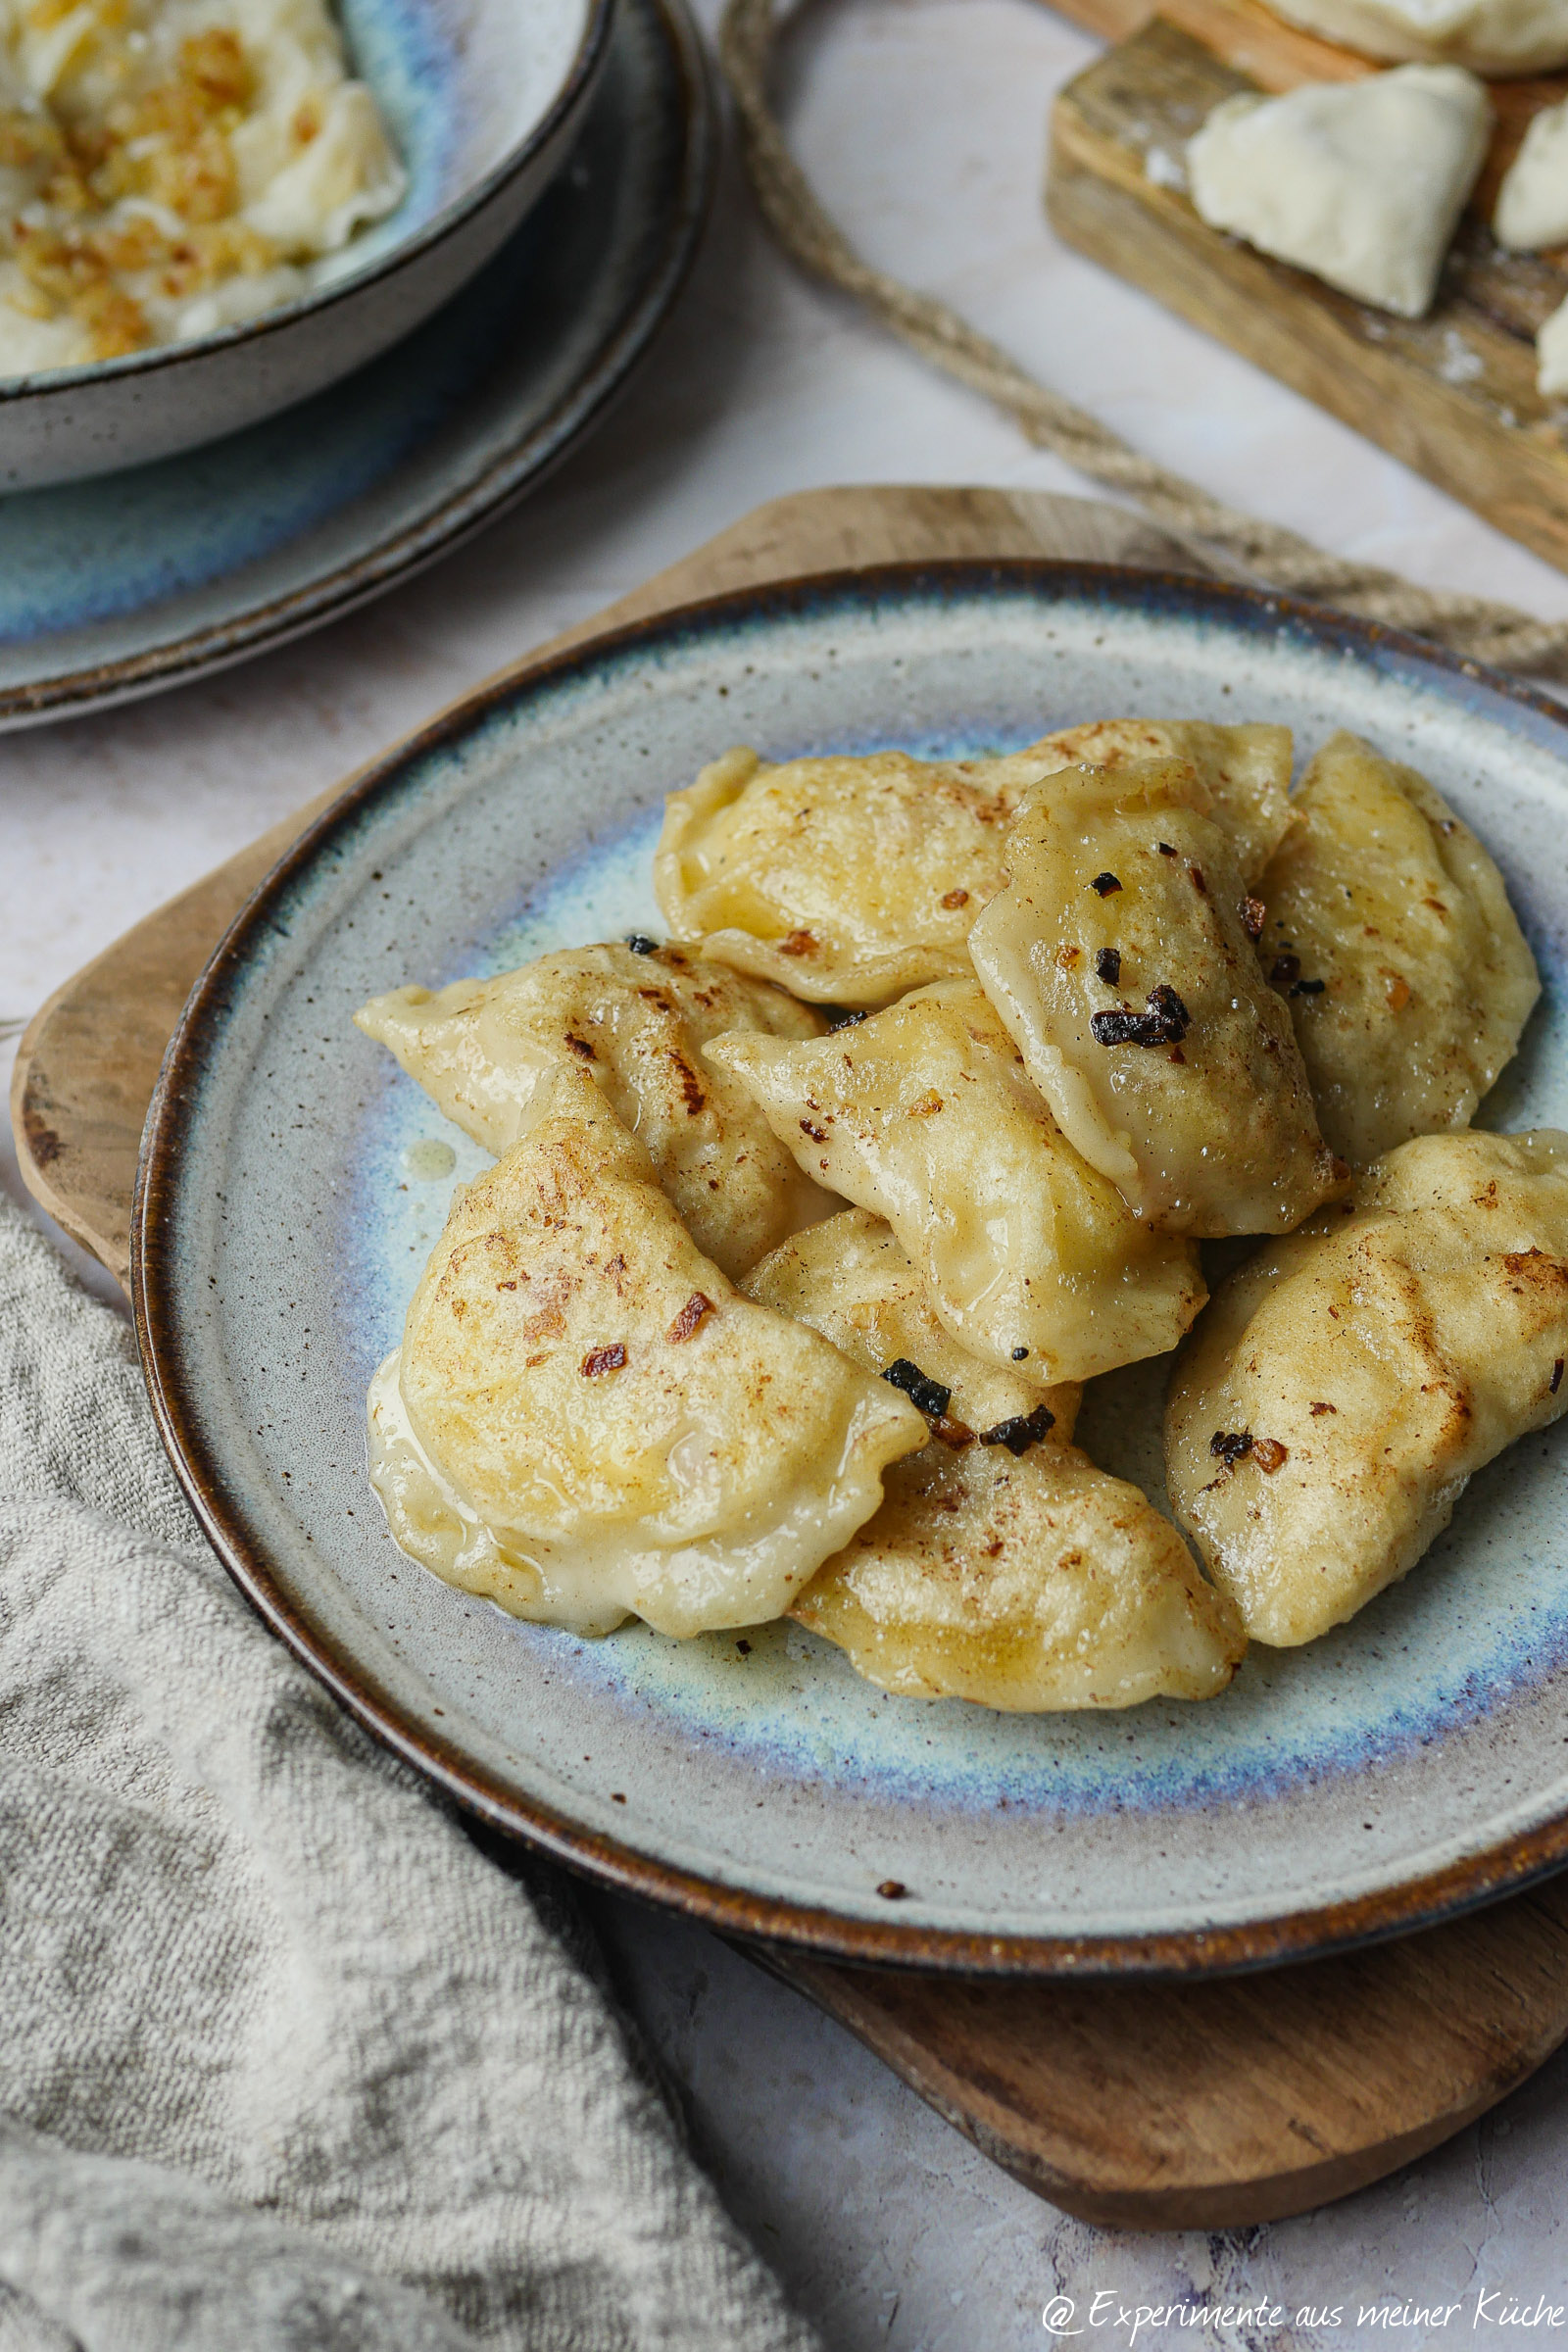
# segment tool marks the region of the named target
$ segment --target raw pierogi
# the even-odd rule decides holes
[[[1198,721],[1124,719],[1089,722],[1046,736],[1022,757],[1050,758],[1054,769],[1081,766],[1114,769],[1154,760],[1182,759],[1192,765],[1211,797],[1210,814],[1228,837],[1244,881],[1250,886],[1265,867],[1291,822],[1292,732],[1285,726],[1262,723],[1223,725]]]
[[[1348,1208],[1327,1210],[1301,1233],[1266,1246],[1220,1288],[1176,1369],[1166,1416],[1167,1470],[1172,1503],[1254,1639],[1283,1646],[1308,1642],[1344,1620],[1411,1568],[1447,1522],[1467,1479],[1518,1436],[1553,1421],[1568,1405],[1568,1136],[1544,1133],[1421,1138],[1367,1170]]]
[[[686,1235],[641,1150],[586,1081],[562,1083],[571,1115],[548,1115],[486,1175],[460,1194],[409,1311],[401,1354],[382,1368],[370,1396],[372,1477],[399,1544],[426,1566],[524,1617],[603,1634],[631,1612],[671,1636],[759,1622],[781,1614],[819,1566],[879,1504],[884,1465],[926,1442],[926,1420],[896,1388],[863,1372],[811,1330],[745,1299]]]
[[[1191,1245],[1138,1224],[1113,1187],[1074,1152],[1023,1071],[1019,1055],[978,987],[970,980],[938,983],[831,1037],[801,1046],[740,1033],[705,1048],[707,1058],[745,1083],[804,1167],[825,1185],[886,1219],[916,1266],[938,1316],[968,1348],[998,1364],[1026,1363],[1042,1383],[1080,1379],[1173,1347],[1205,1296]]]
[[[976,922],[969,943],[977,974],[1071,1145],[1114,1184],[1137,1215],[1171,1230],[1207,1236],[1290,1229],[1334,1191],[1338,1171],[1321,1136],[1286,1007],[1266,985],[1250,939],[1263,911],[1246,893],[1228,841],[1209,813],[1208,792],[1188,763],[1174,760],[1064,772],[1026,794],[1006,841],[1007,884]]]
[[[700,1248],[734,1279],[791,1230],[828,1206],[775,1139],[743,1087],[700,1060],[703,1042],[727,1030],[754,1029],[797,1040],[821,1034],[824,1018],[774,988],[697,961],[687,951],[638,940],[555,954],[493,979],[461,981],[439,991],[406,986],[373,1000],[355,1018],[363,1031],[387,1046],[446,1114],[481,1145],[499,1154],[527,1131],[541,1078],[562,1063],[586,1070],[626,1126],[635,1131],[654,1162],[658,1178]]]
[[[862,758],[803,759],[770,768],[748,750],[735,750],[703,771],[692,788],[669,797],[654,871],[657,898],[673,934],[729,965],[770,978],[810,1001],[875,1005],[924,982],[968,971],[964,944],[975,913],[1000,878],[1002,837],[1023,786],[1046,771],[1026,754],[1011,760],[929,763],[892,750]]]
[[[1418,1134],[1464,1126],[1509,1058],[1540,992],[1536,967],[1491,856],[1416,771],[1391,762],[1353,735],[1341,733],[1312,760],[1296,802],[1298,819],[1259,885],[1268,912],[1259,953],[1291,1009],[1327,1142],[1352,1163],[1363,1164]]]

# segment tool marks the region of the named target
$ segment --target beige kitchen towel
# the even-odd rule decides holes
[[[250,1613],[199,1534],[157,1443],[127,1329],[73,1281],[35,1229],[0,1202],[0,2352],[809,2352],[813,2344],[690,2158],[628,2028],[606,1995],[565,1887],[553,1874],[487,1858],[449,1810],[350,1722]]]

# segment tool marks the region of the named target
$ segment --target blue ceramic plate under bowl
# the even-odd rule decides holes
[[[1300,1651],[1253,1650],[1219,1699],[1074,1716],[1022,1716],[879,1693],[828,1644],[789,1624],[677,1643],[633,1626],[598,1642],[518,1623],[415,1566],[393,1547],[365,1478],[365,1389],[400,1325],[454,1186],[484,1160],[350,1020],[374,992],[504,969],[546,950],[659,927],[648,872],[663,796],[737,740],[771,758],[897,745],[926,756],[1013,749],[1060,724],[1126,713],[1289,722],[1302,757],[1343,726],[1424,770],[1497,856],[1545,982],[1521,1054],[1482,1113],[1489,1125],[1568,1127],[1568,717],[1531,691],[1367,627],[1239,589],[1121,569],[1017,563],[852,573],[718,600],[569,655],[516,688],[483,694],[391,758],[305,835],[240,917],[191,999],[148,1120],[134,1247],[137,1324],[160,1423],[187,1491],[232,1573],[283,1637],[386,1741],[488,1820],[613,1882],[736,1930],[857,1957],[1011,1971],[1218,1970],[1303,1954],[1430,1921],[1517,1885],[1568,1857],[1568,1422],[1521,1443],[1476,1479],[1426,1560],[1346,1627]],[[1162,1499],[1158,1433],[1164,1363],[1092,1383],[1079,1431],[1088,1451]]]
[[[157,466],[0,498],[0,725],[24,725],[146,694],[213,670],[318,625],[396,584],[494,515],[545,473],[601,417],[670,309],[695,252],[711,193],[714,109],[701,47],[680,0],[619,0],[608,57],[579,140],[560,176],[496,259],[424,328],[333,388],[251,429]]]

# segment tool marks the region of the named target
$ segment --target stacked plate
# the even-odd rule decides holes
[[[0,466],[8,479],[43,483],[0,498],[0,725],[24,724],[153,691],[230,662],[323,622],[394,584],[490,518],[564,454],[603,414],[673,303],[696,248],[712,189],[714,106],[700,44],[679,0],[596,0],[578,9],[525,123],[471,157],[463,186],[442,185],[476,110],[460,86],[425,171],[411,124],[397,123],[420,215],[323,296],[193,346],[0,388]],[[48,450],[142,451],[149,417],[171,420],[164,457],[84,479],[59,480]],[[395,32],[421,14],[361,3],[346,13],[361,60],[383,15]],[[451,43],[454,81],[472,80],[487,11],[470,7],[464,42]],[[388,56],[388,114],[419,59]],[[230,415],[242,428],[201,440]]]

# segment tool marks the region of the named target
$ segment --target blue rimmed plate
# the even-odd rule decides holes
[[[539,479],[603,415],[672,306],[698,244],[713,182],[714,112],[706,63],[682,0],[619,0],[608,56],[578,142],[559,177],[497,258],[426,326],[355,375],[261,425],[157,466],[0,498],[0,726],[26,724],[143,695],[230,663],[318,625],[391,587],[478,527]]]
[[[1012,564],[892,568],[729,598],[620,634],[451,714],[362,782],[286,858],[220,947],[172,1044],[147,1132],[135,1245],[137,1323],[159,1418],[185,1486],[232,1571],[277,1629],[380,1736],[485,1816],[610,1879],[736,1929],[858,1957],[1013,1970],[1218,1969],[1287,1957],[1433,1920],[1568,1858],[1568,1424],[1525,1442],[1477,1479],[1428,1559],[1347,1627],[1300,1652],[1254,1651],[1221,1699],[1094,1716],[1026,1718],[879,1694],[826,1645],[789,1625],[678,1644],[631,1628],[598,1643],[521,1625],[416,1568],[391,1546],[364,1479],[364,1397],[460,1180],[481,1157],[350,1024],[355,1006],[386,986],[501,968],[547,948],[658,925],[647,874],[662,795],[736,739],[774,757],[894,743],[928,754],[1013,748],[1062,723],[1124,712],[1286,720],[1304,750],[1346,725],[1425,770],[1497,854],[1545,977],[1545,999],[1486,1116],[1498,1125],[1567,1125],[1568,718],[1542,697],[1381,632],[1239,589],[1112,568]],[[1080,1428],[1091,1453],[1159,1494],[1159,1366],[1094,1383]]]

